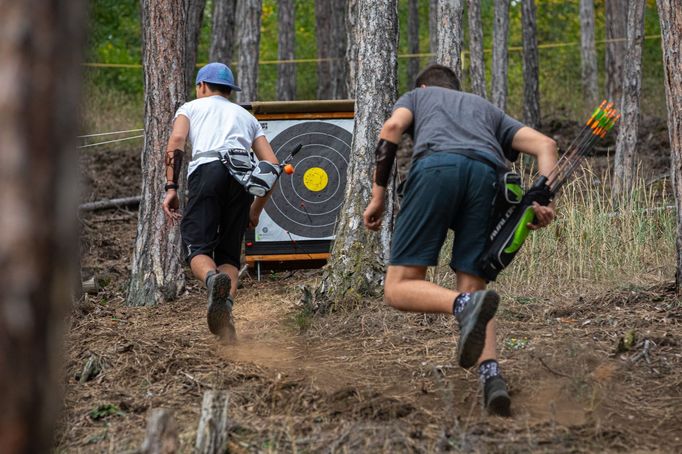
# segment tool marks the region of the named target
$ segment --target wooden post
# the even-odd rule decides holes
[[[175,422],[170,411],[166,409],[153,409],[148,419],[147,432],[146,437],[141,448],[142,454],[172,454],[178,452],[179,445],[177,431]]]
[[[226,445],[228,440],[229,402],[229,396],[227,391],[221,391],[212,390],[204,392],[201,414],[197,434],[195,448],[195,452],[199,454],[225,452]]]

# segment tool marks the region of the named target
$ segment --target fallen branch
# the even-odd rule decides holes
[[[130,207],[139,205],[141,200],[141,196],[137,196],[133,197],[129,197],[96,201],[97,202],[90,202],[82,204],[78,207],[80,211],[92,211],[124,207]]]
[[[557,371],[552,368],[544,361],[542,357],[534,355],[530,355],[533,357],[539,360],[540,363],[550,372],[555,375],[566,378],[572,378],[572,377],[566,374]]]

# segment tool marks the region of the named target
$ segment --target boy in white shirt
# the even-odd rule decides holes
[[[208,290],[208,324],[210,332],[231,341],[236,337],[232,315],[233,298],[236,292],[242,239],[247,226],[255,227],[270,194],[255,199],[231,173],[220,158],[229,152],[253,149],[259,160],[277,164],[277,159],[259,123],[247,110],[227,100],[232,91],[240,91],[229,68],[221,63],[210,63],[199,70],[196,80],[196,100],[186,103],[178,109],[166,150],[166,195],[162,206],[168,218],[174,222],[181,219],[181,232],[188,262],[195,277],[203,282]],[[192,145],[192,158],[188,170],[189,199],[183,215],[179,214],[178,181],[184,147],[188,136]]]

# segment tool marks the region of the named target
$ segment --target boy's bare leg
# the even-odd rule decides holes
[[[388,267],[386,277],[384,294],[386,303],[395,308],[404,311],[430,313],[441,313],[452,314],[453,302],[459,293],[424,280],[426,275],[427,266],[407,266],[393,265]]]
[[[215,271],[217,267],[214,261],[210,256],[200,254],[193,257],[190,262],[190,267],[195,277],[203,283],[205,284],[207,273],[210,271]]]

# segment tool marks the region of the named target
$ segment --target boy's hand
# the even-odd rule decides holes
[[[382,199],[372,198],[368,206],[364,212],[363,217],[364,224],[367,229],[371,230],[376,231],[380,229],[384,212],[384,203]]]
[[[169,189],[166,193],[162,206],[167,218],[173,223],[181,219],[182,216],[180,212],[178,212],[179,206],[179,200],[177,195],[177,191],[173,189]]]
[[[555,216],[555,209],[551,206],[543,206],[534,201],[533,206],[533,211],[534,209],[536,219],[534,224],[527,224],[528,228],[534,230],[545,227],[551,223]]]

